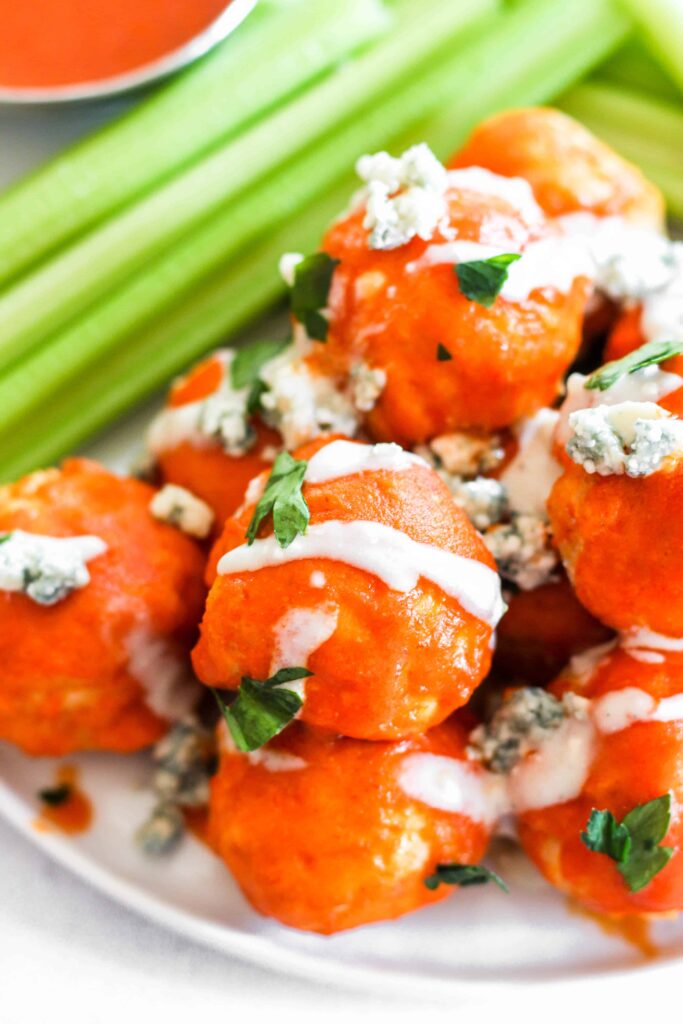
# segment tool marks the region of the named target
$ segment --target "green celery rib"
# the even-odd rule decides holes
[[[311,248],[311,242],[300,242],[297,231],[310,212],[300,213],[301,200],[293,202],[294,215],[254,255],[225,262],[225,257],[213,260],[213,269],[198,275],[195,290],[184,300],[172,279],[154,314],[132,323],[129,284],[110,300],[121,308],[121,322],[107,320],[113,308],[100,310],[101,320],[92,323],[102,347],[71,366],[61,380],[50,381],[51,369],[59,373],[58,359],[53,367],[36,366],[34,356],[0,383],[0,450],[7,452],[0,460],[3,479],[55,458],[160,384],[189,361],[228,336],[282,293],[275,270],[278,255],[287,248]],[[428,111],[454,105],[457,109],[448,115],[447,136],[443,137],[443,118],[434,118],[424,129],[414,130],[406,142],[424,138],[448,153],[471,127],[470,102],[479,118],[506,106],[510,91],[520,104],[551,100],[558,83],[565,87],[570,73],[553,67],[553,60],[568,59],[572,75],[580,75],[598,59],[593,30],[601,18],[607,30],[602,37],[603,54],[607,54],[627,28],[623,19],[611,20],[608,5],[589,5],[597,14],[587,18],[583,50],[572,20],[557,17],[566,0],[548,0],[511,11],[458,52],[447,54],[417,81],[410,81],[335,137],[344,158],[341,169],[348,171],[354,157],[413,124],[421,123]],[[533,47],[522,62],[512,50],[527,26],[530,7],[543,19],[544,32],[554,25],[565,35],[547,38],[555,58]],[[504,84],[499,93],[491,88],[488,74],[472,76],[472,68],[483,68],[494,53]],[[326,191],[319,170],[337,149],[328,145],[328,152],[317,148],[319,190]],[[170,253],[168,259],[185,259],[190,240]],[[30,399],[31,389],[49,383],[36,403]],[[325,219],[321,214],[310,238],[315,239]],[[571,40],[571,56],[564,51],[565,38]],[[18,446],[13,458],[9,456],[11,440]],[[329,206],[328,214],[341,204],[341,197]],[[453,102],[453,98],[466,95],[469,103]],[[79,348],[76,335],[68,349]],[[89,337],[81,346],[86,350],[92,341]],[[240,311],[238,324],[233,318],[235,309]],[[181,269],[186,281],[188,265]],[[282,181],[281,171],[272,184]],[[349,183],[341,190],[348,195]]]
[[[624,143],[631,153],[634,148],[632,140],[637,140],[635,163],[646,162],[676,170],[683,176],[683,113],[680,108],[659,99],[621,87],[594,82],[576,86],[560,98],[558,105],[566,112],[588,126],[618,150],[622,150]]]
[[[619,85],[626,88],[652,94],[655,97],[674,102],[680,102],[680,92],[671,78],[637,39],[631,39],[596,70],[596,81],[603,81]]]
[[[244,190],[350,118],[359,116],[381,96],[397,88],[405,78],[422,74],[422,66],[437,51],[494,6],[496,0],[431,0],[428,18],[417,0],[403,0],[395,6],[395,28],[369,50],[341,66],[333,73],[67,249],[0,297],[0,369],[9,366],[77,316],[210,216],[229,199],[240,195]]]
[[[273,5],[262,0],[243,25],[216,51],[124,116],[70,148],[0,195],[0,286],[20,274],[48,254],[180,170],[298,90],[387,27],[388,14],[379,0],[317,0],[312,4]]]
[[[64,455],[180,371],[218,339],[241,329],[258,314],[265,311],[281,294],[281,284],[274,269],[280,254],[290,246],[301,251],[313,250],[323,228],[348,199],[350,183],[346,178],[293,222],[289,222],[244,256],[237,266],[230,264],[209,277],[179,305],[172,307],[137,336],[133,345],[121,346],[88,373],[80,376],[13,433],[14,451],[0,457],[0,482],[6,482]]]
[[[645,42],[656,59],[666,70],[679,89],[683,89],[683,5],[680,0],[621,0],[625,8],[629,11],[640,27]]]
[[[455,90],[453,104],[422,126],[424,137],[433,140],[438,155],[445,157],[462,142],[475,125],[493,110],[546,102],[564,90],[595,67],[627,38],[631,22],[613,0],[526,0],[508,15],[506,31],[493,32],[478,47],[463,55],[460,70],[463,103]]]
[[[419,79],[414,78],[324,139],[249,192],[241,201],[225,204],[188,237],[159,256],[101,302],[97,303],[43,346],[0,375],[0,431],[18,423],[33,410],[39,409],[60,386],[67,387],[78,375],[150,321],[229,259],[238,259],[242,249],[286,219],[291,218],[353,167],[355,159],[366,147],[375,148],[388,142],[389,126],[408,126],[448,95],[454,60],[449,46],[449,54]]]

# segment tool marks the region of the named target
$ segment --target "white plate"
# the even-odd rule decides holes
[[[196,941],[265,966],[317,980],[397,994],[454,997],[531,983],[552,982],[556,994],[561,981],[618,978],[620,999],[630,983],[671,967],[683,952],[683,922],[659,922],[651,931],[661,955],[649,962],[621,939],[604,935],[596,923],[569,911],[565,899],[548,886],[520,854],[501,850],[492,860],[513,888],[507,897],[492,886],[455,892],[450,900],[400,920],[329,938],[300,934],[258,917],[249,908],[220,862],[192,837],[168,861],[148,860],[134,846],[131,836],[150,808],[151,796],[145,785],[150,770],[147,757],[83,756],[67,760],[80,766],[82,788],[93,798],[96,812],[92,828],[75,838],[37,831],[34,824],[39,809],[35,791],[53,782],[56,762],[49,759],[31,759],[0,743],[0,814],[45,852],[87,882],[132,909]],[[1,110],[0,186],[51,152],[123,107],[115,103],[54,112]],[[137,452],[149,410],[143,410],[88,451],[119,470],[127,468]]]
[[[164,860],[146,858],[133,843],[133,834],[152,806],[152,796],[146,785],[151,766],[148,756],[87,755],[67,759],[79,766],[82,786],[94,801],[95,817],[92,827],[80,837],[69,837],[37,830],[34,823],[38,812],[37,790],[54,781],[56,760],[30,758],[0,743],[0,812],[34,843],[86,881],[135,910],[187,936],[218,949],[278,969],[308,977],[391,992],[461,994],[486,987],[586,979],[634,969],[660,969],[683,952],[683,921],[662,921],[651,927],[651,937],[660,952],[656,960],[647,960],[622,938],[606,935],[595,921],[571,911],[565,899],[550,887],[518,851],[508,845],[497,850],[491,860],[512,887],[508,897],[492,886],[461,891],[442,903],[399,920],[327,938],[299,933],[253,914],[220,861],[191,836],[177,853]],[[137,453],[144,425],[151,412],[147,408],[87,451],[116,469],[126,469]]]

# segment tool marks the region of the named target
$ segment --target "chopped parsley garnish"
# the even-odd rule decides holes
[[[486,259],[459,263],[454,268],[462,292],[467,298],[488,308],[492,306],[508,277],[508,266],[520,259],[520,254],[509,253],[494,256]]]
[[[437,351],[436,355],[437,361],[451,361],[453,357],[450,352],[443,344],[439,343],[437,347]]]
[[[424,883],[427,888],[434,890],[441,884],[454,885],[462,887],[484,884],[490,881],[494,882],[503,892],[509,892],[507,885],[497,873],[481,865],[471,865],[450,863],[437,865],[435,873],[425,878]]]
[[[290,306],[293,314],[304,326],[309,337],[323,342],[327,340],[328,322],[322,311],[327,307],[330,288],[334,271],[340,261],[323,252],[319,252],[304,258],[294,269],[294,281],[290,289]]]
[[[230,732],[237,749],[243,752],[250,752],[258,749],[283,730],[294,718],[304,703],[300,696],[292,690],[282,688],[284,684],[311,676],[311,672],[305,668],[286,668],[280,670],[272,677],[264,681],[256,680],[248,676],[242,677],[237,696],[231,705],[226,705],[216,691],[212,691]]]
[[[290,344],[290,339],[276,341],[268,340],[258,341],[239,350],[236,354],[230,366],[231,384],[234,389],[250,388],[247,400],[247,411],[251,416],[259,410],[261,397],[267,388],[259,376],[260,372],[265,364],[278,355]]]
[[[631,374],[652,365],[656,365],[678,355],[683,354],[683,341],[652,341],[646,343],[624,357],[610,362],[597,370],[588,377],[584,384],[585,389],[605,391],[611,387],[623,376]]]
[[[674,853],[673,848],[659,845],[668,831],[671,814],[671,797],[669,793],[635,807],[619,823],[610,811],[592,810],[586,829],[581,835],[582,842],[592,851],[604,854],[614,860],[630,891],[637,892],[644,888],[658,872],[664,868]]]
[[[72,791],[70,786],[66,783],[62,783],[55,786],[42,789],[38,791],[38,795],[41,801],[51,807],[57,807],[62,805],[70,799]]]
[[[281,452],[276,458],[263,494],[257,504],[246,534],[250,546],[254,541],[262,521],[272,514],[274,533],[279,545],[284,548],[288,547],[298,534],[305,533],[310,517],[309,510],[302,492],[302,485],[308,462],[304,460],[295,460],[288,452]]]
[[[4,543],[10,539],[11,535],[11,533],[7,532],[8,533],[4,533],[0,534],[0,544]]]

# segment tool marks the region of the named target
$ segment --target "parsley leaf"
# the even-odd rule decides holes
[[[620,359],[609,362],[590,375],[583,385],[587,389],[605,391],[615,384],[621,377],[635,372],[649,366],[658,364],[672,357],[683,353],[683,341],[650,341]]]
[[[42,789],[38,791],[39,798],[47,805],[53,807],[61,806],[69,800],[72,791],[70,786],[66,782],[55,786]]]
[[[308,462],[301,460],[295,460],[288,452],[281,452],[276,458],[263,494],[257,504],[246,534],[249,546],[254,542],[258,529],[265,518],[272,513],[274,533],[279,545],[284,548],[288,547],[297,535],[305,532],[310,518],[310,513],[301,489]]]
[[[250,390],[247,400],[247,411],[251,416],[259,410],[261,397],[267,387],[259,377],[261,370],[266,363],[281,353],[290,343],[289,339],[276,341],[270,340],[258,341],[239,350],[234,357],[230,366],[231,383],[233,388],[238,390],[249,386]]]
[[[490,309],[508,277],[508,266],[520,259],[520,254],[509,253],[497,255],[486,259],[459,263],[454,268],[462,293],[468,298]]]
[[[669,792],[662,796],[636,807],[624,817],[622,824],[628,828],[632,837],[632,850],[630,856],[623,864],[619,865],[619,869],[631,891],[636,892],[645,887],[654,876],[666,866],[675,851],[671,848],[659,846],[669,828],[671,813],[671,797]]]
[[[279,670],[275,675],[264,681],[255,680],[247,676],[242,678],[236,699],[230,706],[226,705],[216,691],[212,691],[238,750],[248,752],[258,749],[283,730],[293,719],[304,703],[295,691],[282,688],[282,684],[312,676],[307,668],[288,668]]]
[[[321,341],[327,341],[328,323],[322,311],[327,305],[333,273],[340,261],[323,252],[319,252],[306,257],[296,265],[294,272],[294,282],[290,289],[290,306],[293,314],[304,326],[309,337]]]
[[[624,824],[619,824],[613,814],[609,811],[600,811],[592,809],[585,832],[581,833],[581,840],[591,851],[605,854],[614,860],[620,862],[626,861],[630,853],[632,844],[630,832]]]
[[[483,884],[492,881],[504,892],[509,892],[507,885],[497,873],[481,865],[471,865],[450,863],[437,865],[435,873],[425,878],[424,883],[427,888],[434,890],[438,888],[439,884],[456,885],[462,887]]]
[[[451,361],[453,357],[450,352],[443,344],[439,343],[437,347],[436,357],[438,361]]]
[[[581,835],[582,842],[591,850],[611,856],[631,892],[637,892],[644,888],[658,872],[664,868],[675,852],[672,848],[659,845],[668,831],[671,814],[671,797],[669,792],[659,797],[633,808],[618,825],[610,811],[592,811],[585,831]]]

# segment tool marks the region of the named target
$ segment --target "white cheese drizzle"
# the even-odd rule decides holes
[[[557,234],[546,238],[529,242],[520,252],[513,247],[480,243],[474,241],[458,240],[429,246],[419,259],[405,267],[409,272],[418,267],[444,264],[455,265],[465,262],[485,260],[506,253],[517,253],[521,258],[509,265],[506,279],[499,293],[500,297],[511,302],[526,301],[535,290],[552,289],[564,294],[570,291],[575,280],[581,276],[591,278],[592,264],[583,247],[575,240]]]
[[[274,648],[270,668],[270,676],[274,675],[279,669],[298,667],[306,668],[311,655],[330,639],[336,629],[339,611],[337,607],[328,606],[317,608],[294,608],[287,611],[277,622],[274,627]],[[281,684],[287,689],[292,690],[305,700],[305,679]]]
[[[651,663],[663,663],[666,657],[660,652],[683,652],[683,638],[675,638],[656,633],[646,628],[636,628],[623,633],[620,638],[620,646],[633,658],[642,662]]]
[[[554,483],[561,474],[562,468],[553,455],[552,449],[554,433],[560,413],[551,409],[542,409],[533,416],[520,422],[514,429],[518,445],[518,451],[500,475],[500,481],[505,488],[510,508],[514,511],[546,518],[546,501]]]
[[[529,226],[534,227],[545,223],[545,217],[542,210],[536,201],[533,191],[528,181],[520,177],[504,177],[477,165],[448,171],[448,184],[450,188],[466,190],[502,199],[517,211]]]
[[[195,707],[200,693],[200,687],[191,672],[185,658],[164,636],[155,635],[147,626],[138,626],[129,633],[126,639],[128,658],[127,671],[140,683],[146,705],[158,716],[169,721],[179,721]]]
[[[435,809],[464,815],[475,821],[491,825],[508,810],[508,804],[505,777],[485,771],[466,761],[425,752],[407,754],[400,763],[399,786],[405,794]]]
[[[588,776],[594,753],[596,736],[595,727],[589,718],[567,717],[559,728],[550,733],[540,748],[529,755],[514,768],[509,776],[510,802],[517,813],[546,807],[572,800],[580,794]]]
[[[243,545],[225,554],[218,563],[218,573],[222,575],[254,571],[303,559],[328,559],[354,566],[379,578],[392,590],[407,592],[416,586],[420,577],[430,580],[461,604],[466,611],[494,628],[505,611],[498,574],[482,563],[435,546],[416,542],[402,532],[380,523],[369,521],[330,521],[310,525],[307,534],[298,536],[287,548],[280,547],[274,535],[255,541],[251,546]]]
[[[305,477],[305,483],[316,485],[343,477],[369,472],[385,471],[401,472],[417,466],[429,468],[427,462],[420,456],[404,450],[398,444],[388,443],[368,445],[342,440],[338,440],[326,445],[314,454],[308,462]]]

